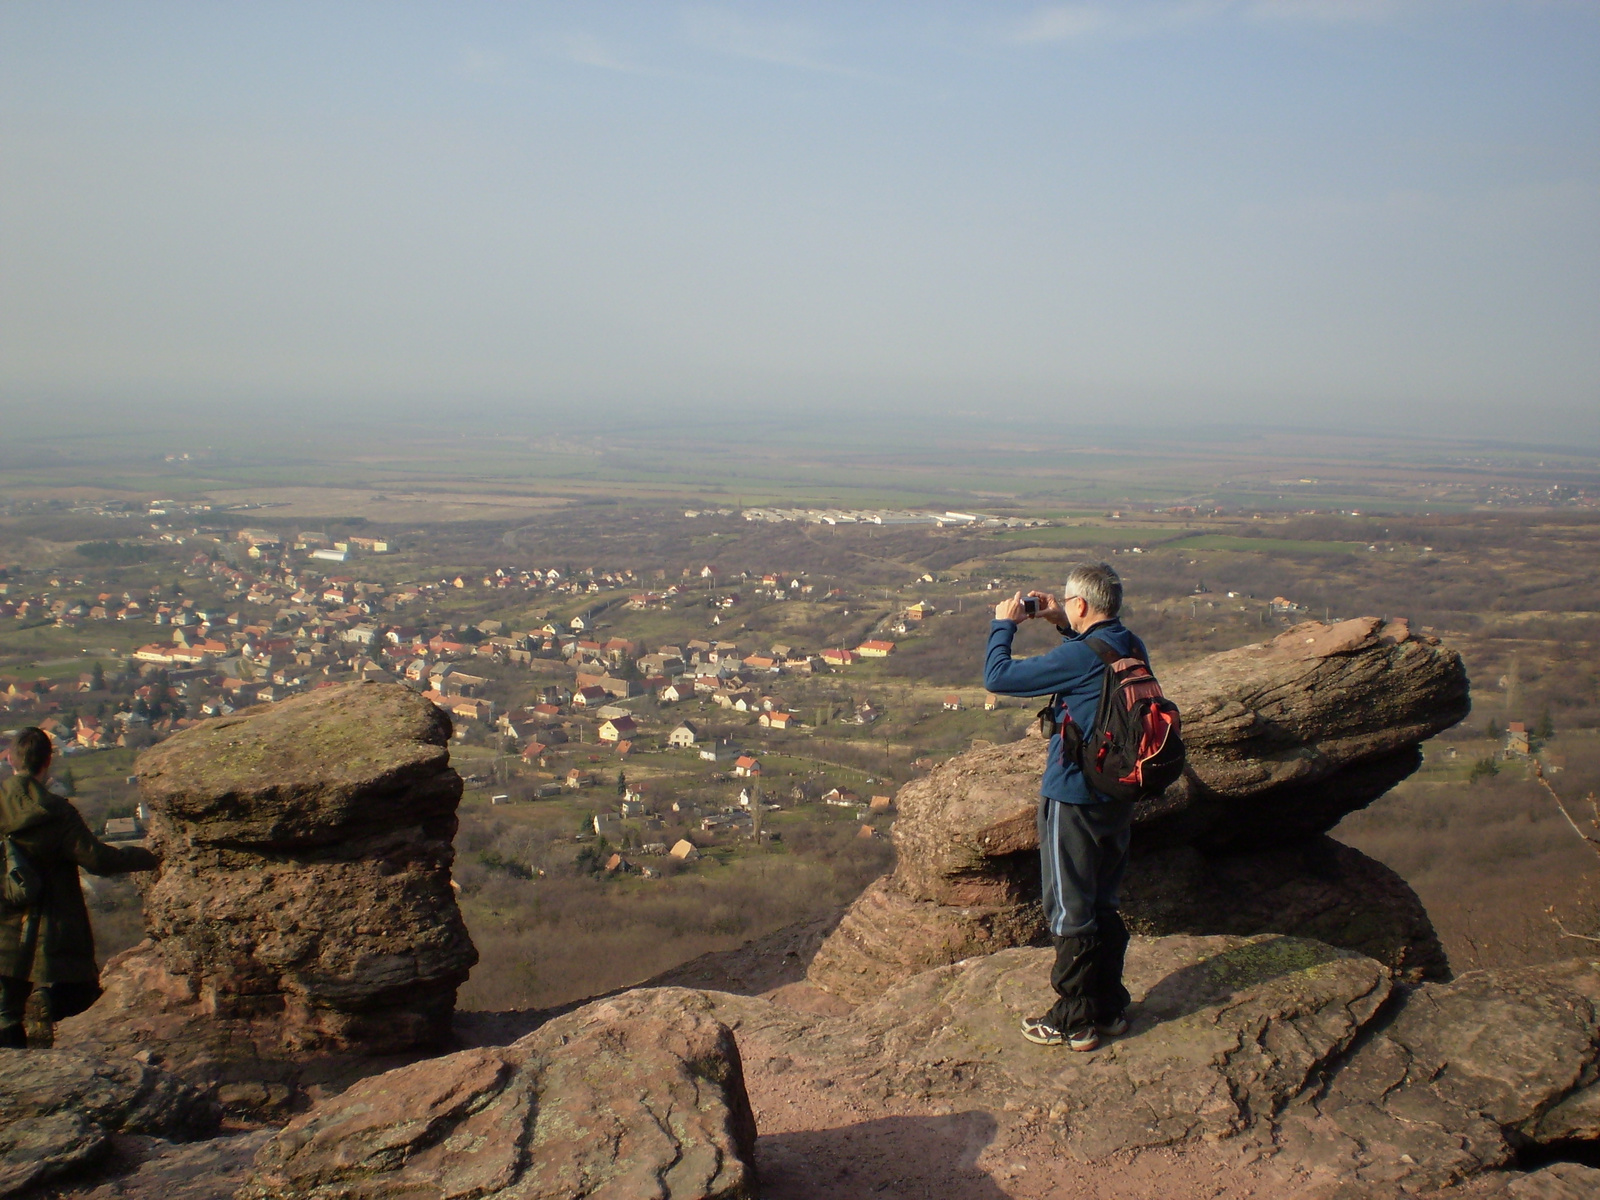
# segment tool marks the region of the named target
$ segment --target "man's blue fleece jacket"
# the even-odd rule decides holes
[[[1063,630],[1063,642],[1046,653],[1020,660],[1011,658],[1011,647],[1018,625],[1010,620],[993,620],[986,653],[984,684],[994,694],[1025,697],[1052,695],[1052,706],[1059,727],[1063,705],[1081,730],[1088,731],[1094,721],[1106,666],[1085,640],[1091,636],[1107,643],[1120,654],[1148,658],[1143,643],[1116,619],[1101,622],[1079,635]],[[1047,764],[1041,783],[1041,795],[1063,803],[1088,804],[1108,802],[1111,798],[1089,787],[1076,763],[1064,763],[1058,734],[1050,739]]]

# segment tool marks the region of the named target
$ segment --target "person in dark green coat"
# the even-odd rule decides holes
[[[0,1048],[26,1048],[23,1020],[24,1005],[36,984],[44,991],[51,1022],[84,1011],[100,994],[92,928],[79,880],[79,868],[100,876],[155,869],[159,861],[146,847],[113,847],[96,838],[71,802],[48,791],[45,785],[52,756],[50,737],[32,726],[19,732],[8,753],[14,774],[0,786],[0,837],[10,837],[38,872],[43,884],[38,902],[24,910],[0,904]]]

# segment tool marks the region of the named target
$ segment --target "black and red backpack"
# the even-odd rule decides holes
[[[1063,764],[1076,762],[1090,787],[1118,801],[1159,794],[1181,776],[1187,754],[1181,736],[1181,718],[1177,706],[1165,697],[1145,658],[1121,655],[1102,639],[1088,638],[1086,643],[1106,665],[1095,718],[1089,731],[1080,730],[1063,705],[1060,729]]]

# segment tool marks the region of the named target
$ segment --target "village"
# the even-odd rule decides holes
[[[692,863],[708,845],[743,839],[782,841],[783,821],[762,814],[803,810],[829,821],[850,820],[859,838],[882,838],[893,812],[892,791],[932,761],[902,741],[906,719],[998,709],[1000,701],[976,689],[915,696],[872,671],[943,612],[926,598],[864,600],[857,588],[795,572],[727,572],[704,562],[649,570],[494,565],[425,582],[398,580],[388,568],[393,548],[385,538],[248,528],[161,536],[177,577],[162,583],[168,564],[140,563],[69,573],[8,568],[0,582],[0,620],[63,646],[81,640],[80,662],[65,654],[41,660],[38,674],[0,679],[7,726],[37,724],[58,743],[64,782],[102,774],[101,816],[115,836],[141,836],[133,775],[92,771],[91,762],[106,751],[126,766],[140,749],[200,721],[351,681],[398,682],[419,692],[452,715],[458,762],[473,797],[496,809],[530,803],[561,810],[574,842],[616,848],[592,863],[596,871],[658,873],[642,861],[656,855]],[[869,635],[821,646],[753,636],[740,617],[786,605],[844,611],[860,605]],[[877,737],[891,703],[902,719],[893,737]],[[109,584],[142,573],[157,577],[143,588]],[[643,637],[635,625],[671,631],[672,641]],[[924,572],[907,587],[935,588],[940,581]]]

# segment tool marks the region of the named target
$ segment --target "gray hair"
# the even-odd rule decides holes
[[[1065,597],[1077,596],[1085,600],[1091,610],[1102,613],[1108,617],[1116,617],[1121,609],[1123,591],[1121,581],[1115,570],[1108,563],[1082,563],[1072,569],[1065,580]]]

